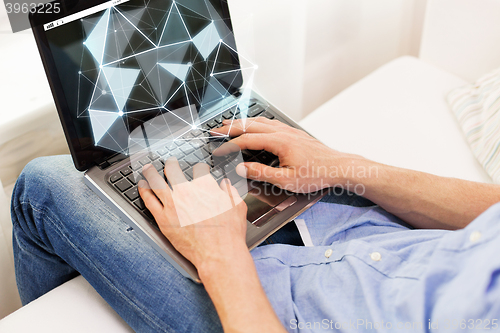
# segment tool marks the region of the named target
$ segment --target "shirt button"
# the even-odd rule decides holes
[[[475,231],[471,233],[469,238],[471,242],[474,242],[472,243],[479,241],[482,236],[480,232],[479,231]]]
[[[381,254],[378,252],[374,252],[370,254],[370,258],[374,261],[380,261],[381,259]]]
[[[329,250],[326,250],[324,255],[325,255],[326,258],[328,258],[332,255],[333,251],[332,249],[327,249]]]

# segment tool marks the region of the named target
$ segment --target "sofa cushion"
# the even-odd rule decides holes
[[[357,154],[382,163],[444,176],[483,182],[491,182],[491,180],[474,157],[446,102],[446,95],[451,89],[466,84],[464,80],[425,63],[417,58],[405,56],[392,61],[345,90],[300,122],[305,129],[329,146],[338,150]]]
[[[0,181],[0,301],[0,318],[2,318],[20,307],[21,303],[17,290],[14,272],[14,268],[12,242],[12,225],[10,215],[10,209],[9,200],[4,191],[1,180]]]
[[[461,127],[474,154],[486,171],[498,185],[500,182],[500,150],[499,152],[500,141],[500,69],[496,69],[480,78],[474,83],[470,84],[454,89],[448,96],[448,101]]]
[[[101,297],[83,277],[79,276],[46,294],[0,321],[0,333],[14,333],[35,332],[39,333],[48,332],[53,333],[57,332],[88,333],[109,333],[134,332]]]

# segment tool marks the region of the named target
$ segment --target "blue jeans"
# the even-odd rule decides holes
[[[76,171],[69,156],[36,159],[28,164],[18,179],[13,195],[12,203],[13,239],[17,285],[24,305],[76,276],[81,274],[130,326],[137,332],[221,332],[222,328],[214,307],[203,286],[186,279],[149,245],[145,242],[103,203],[83,182],[82,173]],[[328,195],[323,201],[361,206],[373,204],[367,200],[353,195]],[[283,243],[294,244],[297,237],[296,228],[285,228],[270,238],[270,243]]]

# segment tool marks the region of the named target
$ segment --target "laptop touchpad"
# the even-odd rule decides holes
[[[294,204],[298,200],[295,196],[286,192],[278,187],[260,182],[252,181],[248,181],[248,194],[243,198],[248,207],[247,220],[255,226],[260,227],[264,225],[280,212]]]

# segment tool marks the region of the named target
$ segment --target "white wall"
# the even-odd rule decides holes
[[[498,18],[500,13],[500,0],[483,0],[479,1],[463,0],[437,0],[428,2],[425,29],[422,33],[424,41],[421,46],[420,56],[422,60],[456,75],[469,81],[474,81],[483,75],[499,67],[500,63],[500,22]]]
[[[280,0],[229,0],[238,46],[244,54],[253,53],[254,61],[260,66],[255,81],[256,90],[260,92],[293,118],[299,120],[342,90],[385,63],[402,55],[411,55],[418,56],[424,13],[427,0]]]

